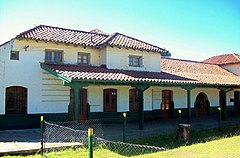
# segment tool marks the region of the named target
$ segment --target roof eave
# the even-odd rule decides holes
[[[58,78],[64,81],[65,82],[70,83],[72,80],[71,79],[64,76],[60,74],[59,74],[55,71],[46,66],[42,63],[40,63],[40,67],[44,70],[48,72]]]

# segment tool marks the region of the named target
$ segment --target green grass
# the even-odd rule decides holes
[[[240,157],[240,151],[239,153],[240,145],[240,126],[234,126],[225,128],[220,131],[215,129],[195,131],[191,131],[191,137],[190,141],[186,142],[180,141],[176,139],[176,134],[160,135],[159,136],[143,138],[129,141],[131,143],[151,145],[168,148],[172,150],[169,150],[150,154],[131,156],[131,158],[157,158],[166,157],[170,158],[181,157],[224,157]],[[87,149],[68,149],[62,151],[56,152],[52,152],[46,153],[48,158],[59,158],[57,157],[65,158],[78,157],[87,158]],[[99,147],[94,149],[94,158],[126,158],[128,157],[111,151],[107,149],[99,148]],[[5,158],[43,158],[38,154],[34,155],[20,156],[5,156]]]
[[[154,146],[167,148],[168,149],[173,149],[182,146],[190,145],[198,143],[203,143],[219,139],[224,138],[240,135],[240,126],[231,126],[223,128],[222,128],[220,132],[218,129],[197,130],[191,130],[190,135],[190,140],[186,142],[176,139],[177,137],[177,133],[174,133],[149,137],[142,138],[129,141],[129,143],[141,144]]]
[[[136,158],[145,158],[143,157],[152,158],[162,157],[173,158],[186,158],[193,157],[206,158],[210,157],[215,158],[225,158],[240,157],[240,151],[239,153],[240,145],[240,136],[233,136],[235,137],[221,139],[209,142],[203,143],[199,143],[194,145],[181,147],[171,150],[155,153],[147,155],[133,157]]]

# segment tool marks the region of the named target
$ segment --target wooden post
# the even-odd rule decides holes
[[[126,113],[123,113],[123,142],[126,142]]]
[[[74,129],[77,130],[78,128],[79,113],[78,103],[79,97],[79,87],[75,86],[77,87],[74,87]]]
[[[44,142],[43,138],[44,140],[43,135],[43,130],[44,118],[42,115],[40,118],[41,131],[40,131],[41,145],[41,154],[43,157],[44,151],[43,141]]]
[[[178,110],[179,116],[179,124],[181,124],[181,110]]]
[[[220,89],[219,94],[219,99],[221,110],[221,119],[224,120],[226,119],[226,89]]]
[[[132,87],[136,87],[138,89],[139,105],[139,130],[143,130],[144,128],[144,91],[148,89],[150,87],[147,85],[136,85]]]
[[[184,86],[181,88],[185,88],[183,89],[187,90],[187,107],[188,111],[187,109],[188,113],[187,122],[189,125],[191,121],[191,90],[195,88],[196,87],[188,86]]]
[[[188,112],[188,116],[187,123],[190,124],[191,120],[191,96],[190,89],[187,89],[187,102]]]
[[[143,94],[143,90],[139,89],[138,91],[139,101],[139,129],[142,130],[144,129],[144,105],[143,107],[144,101]]]
[[[218,107],[219,113],[218,124],[219,122],[218,126],[219,132],[221,129],[221,107]]]
[[[93,128],[89,128],[88,131],[88,158],[93,158]]]

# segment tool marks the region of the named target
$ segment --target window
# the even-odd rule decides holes
[[[105,89],[104,92],[104,112],[117,112],[117,90],[115,89]]]
[[[19,60],[19,51],[11,51],[10,54],[10,60]]]
[[[130,89],[129,92],[129,107],[130,111],[138,111],[139,109],[139,100],[138,89]]]
[[[86,65],[90,64],[90,55],[91,54],[87,53],[78,52],[78,56],[77,60],[78,64],[86,64]]]
[[[142,57],[140,56],[129,56],[129,66],[134,66],[138,67],[142,66]]]
[[[172,101],[172,91],[170,90],[163,90],[162,93],[162,110],[170,110],[170,105]]]
[[[12,113],[16,114],[16,113],[20,114],[28,112],[27,111],[27,88],[15,86],[14,87],[10,87],[6,88],[6,112],[7,114]]]
[[[63,51],[53,50],[46,50],[45,53],[45,62],[46,62],[61,63],[62,61],[62,57]]]

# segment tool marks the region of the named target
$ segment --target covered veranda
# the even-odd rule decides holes
[[[230,84],[226,83],[222,84],[218,83],[209,83],[200,81],[193,79],[172,74],[164,72],[145,72],[124,70],[110,69],[93,66],[76,65],[56,64],[51,64],[41,63],[41,68],[46,71],[55,76],[63,81],[64,86],[68,86],[74,90],[74,120],[75,124],[78,124],[79,116],[78,112],[79,110],[78,100],[79,94],[79,89],[85,87],[92,85],[101,85],[110,86],[114,85],[123,86],[129,86],[134,87],[138,89],[139,103],[139,122],[138,127],[141,131],[145,128],[144,99],[143,95],[146,90],[152,86],[167,87],[180,87],[185,90],[187,98],[186,97],[187,109],[187,123],[191,124],[191,91],[196,88],[215,88],[219,90],[219,101],[221,109],[222,115],[222,119],[226,119],[226,93],[236,88],[240,88],[240,83],[239,78],[235,77],[229,77]]]

